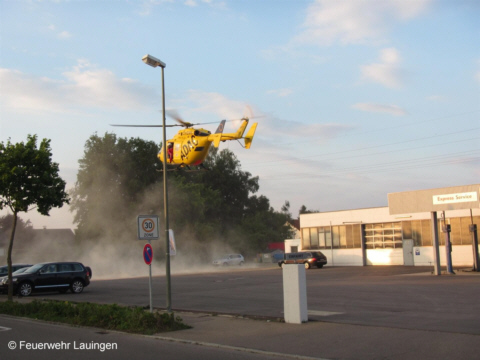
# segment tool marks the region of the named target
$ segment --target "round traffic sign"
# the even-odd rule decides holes
[[[143,257],[146,264],[149,265],[152,263],[153,257],[153,252],[152,248],[150,244],[146,244],[144,247],[143,252]]]
[[[153,232],[155,228],[155,223],[152,219],[148,218],[145,218],[142,223],[142,227],[143,231],[147,232],[148,233]]]

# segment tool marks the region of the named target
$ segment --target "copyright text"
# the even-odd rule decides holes
[[[110,350],[118,350],[118,343],[109,343],[87,342],[66,342],[62,341],[56,342],[38,342],[38,343],[23,341],[19,341],[18,343],[14,341],[10,341],[8,344],[9,349],[14,350],[16,349],[21,350],[80,350],[95,351],[104,352]]]

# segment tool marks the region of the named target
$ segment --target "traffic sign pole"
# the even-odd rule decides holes
[[[145,263],[149,266],[149,288],[150,308],[150,312],[153,312],[152,299],[152,275],[151,264],[153,260],[153,252],[150,241],[159,239],[159,221],[157,215],[139,215],[137,219],[138,229],[138,240],[148,240],[148,244],[146,244],[143,251],[143,255]],[[167,309],[169,308],[167,304]]]
[[[153,307],[152,290],[152,274],[151,263],[148,265],[149,269],[149,297],[150,313],[153,313]]]
[[[150,240],[149,239],[149,243],[144,246],[143,255],[145,263],[148,265],[149,269],[149,290],[150,312],[152,313],[153,311],[152,288],[152,275],[151,264],[153,260],[153,250],[151,246]]]

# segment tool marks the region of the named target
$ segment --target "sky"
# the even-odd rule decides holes
[[[480,2],[473,0],[244,0],[56,1],[0,1],[0,142],[25,142],[29,133],[50,140],[53,157],[69,190],[75,185],[79,159],[83,158],[85,141],[93,134],[114,133],[123,138],[137,137],[161,143],[161,129],[113,128],[110,124],[161,124],[161,69],[147,66],[140,59],[149,53],[166,63],[164,74],[166,109],[175,109],[188,122],[213,122],[250,116],[259,124],[252,146],[248,151],[235,142],[222,142],[220,149],[229,148],[238,157],[243,170],[259,177],[259,195],[265,195],[277,212],[288,200],[291,214],[296,218],[301,205],[312,211],[328,211],[387,206],[387,193],[480,183]],[[19,216],[33,223],[34,228],[75,228],[72,212],[65,206],[51,211],[49,217],[41,216],[34,210]],[[227,133],[239,124],[234,121],[228,123]],[[173,136],[177,130],[167,129],[167,137]],[[214,132],[217,124],[203,126]]]

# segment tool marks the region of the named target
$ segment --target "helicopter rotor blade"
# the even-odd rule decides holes
[[[192,126],[196,125],[189,122],[184,121],[176,110],[170,109],[168,110],[166,110],[166,114],[180,124],[180,126],[184,126],[184,127],[188,128]]]
[[[179,126],[183,126],[187,128],[194,126],[200,125],[217,124],[218,124],[218,121],[210,122],[194,123],[188,122],[184,120],[183,119],[176,110],[172,109],[168,109],[170,110],[166,110],[166,115],[167,115],[179,123],[181,125],[176,125]],[[232,120],[228,120],[226,121],[230,121]]]
[[[158,124],[154,125],[141,125],[135,124],[137,125],[129,124],[110,124],[110,126],[119,127],[142,127],[147,128],[152,127],[150,128],[165,127],[182,127],[189,128],[198,125],[218,124],[218,121],[211,122],[197,123],[191,123],[183,120],[177,111],[173,109],[168,109],[165,113],[171,118],[175,120],[179,124],[174,124],[162,125]],[[253,116],[253,112],[250,106],[247,105],[244,112],[244,116],[240,119],[228,119],[224,121],[229,122],[233,122],[241,120],[249,120],[253,118],[265,117],[263,116]]]
[[[119,127],[164,127],[163,125],[140,125],[116,124],[110,124],[110,126]],[[165,127],[176,127],[181,126],[183,125],[172,124],[174,125],[165,125]]]

